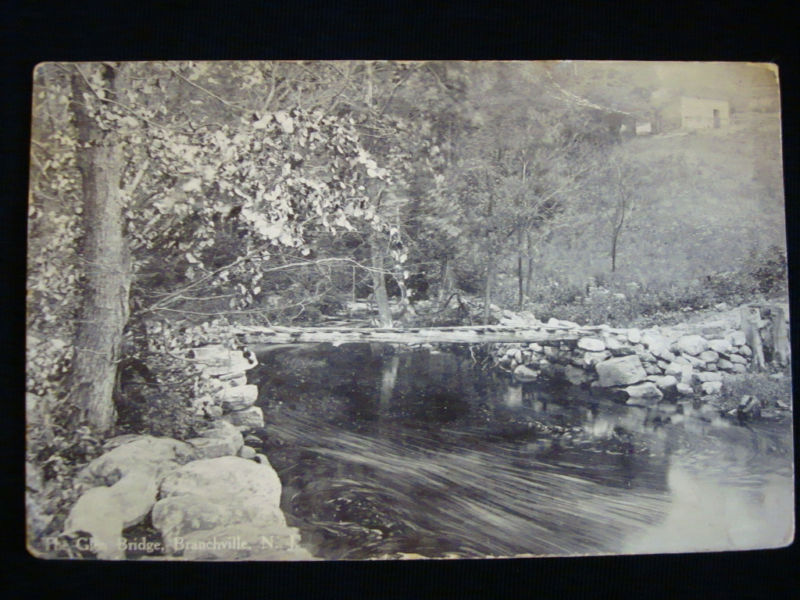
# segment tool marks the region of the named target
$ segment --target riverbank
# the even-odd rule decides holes
[[[246,372],[258,364],[251,353],[229,350],[219,345],[193,349],[189,358],[201,366],[202,376],[208,383],[205,388],[214,392],[196,398],[195,406],[208,420],[200,435],[184,440],[140,434],[125,434],[104,442],[102,454],[81,469],[74,483],[80,494],[68,514],[61,534],[41,537],[34,546],[29,532],[29,551],[37,557],[63,558],[94,557],[101,559],[152,558],[184,560],[313,560],[313,556],[301,546],[299,530],[288,526],[280,505],[282,484],[267,458],[245,442],[255,439],[245,433],[264,424],[262,409],[254,405],[258,395],[257,386],[247,383]],[[41,475],[33,464],[28,462],[29,513],[37,507],[30,500],[40,486]]]
[[[495,368],[508,372],[516,383],[529,383],[539,379],[565,381],[573,385],[599,387],[616,394],[630,404],[653,406],[663,399],[688,398],[716,398],[747,376],[765,370],[764,353],[772,360],[769,371],[776,379],[788,374],[788,357],[775,351],[771,328],[776,328],[775,323],[752,315],[750,304],[731,309],[726,306],[699,314],[675,325],[654,326],[643,329],[599,325],[597,335],[584,335],[576,339],[553,342],[497,344],[491,349]],[[506,310],[500,321],[503,325],[533,326],[539,323],[530,313],[516,314]],[[788,307],[775,305],[770,310],[776,313],[782,331],[788,328]],[[546,324],[580,332],[581,327],[575,323],[551,318]],[[789,408],[785,400],[776,408]],[[762,348],[762,338],[769,344]],[[755,407],[746,407],[752,414]]]

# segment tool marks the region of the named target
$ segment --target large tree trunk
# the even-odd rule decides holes
[[[76,122],[81,149],[77,156],[82,179],[83,209],[85,228],[82,257],[85,261],[86,283],[80,314],[70,384],[69,401],[78,410],[82,421],[86,421],[96,433],[105,434],[113,427],[116,416],[112,397],[124,326],[129,316],[129,293],[131,278],[130,258],[124,231],[121,185],[122,158],[119,145],[107,140],[79,101],[74,104]],[[87,89],[76,75],[73,79],[73,97],[80,100]]]
[[[370,240],[370,248],[372,268],[371,274],[373,283],[373,289],[376,302],[378,308],[379,322],[382,327],[391,327],[393,323],[387,293],[385,279],[383,257],[378,240],[373,236]]]

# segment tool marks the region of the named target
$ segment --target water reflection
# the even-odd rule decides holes
[[[284,483],[283,507],[316,553],[327,558],[365,558],[410,553],[428,556],[506,556],[529,554],[656,552],[776,546],[791,540],[792,475],[790,423],[768,424],[754,428],[735,426],[688,406],[671,406],[666,412],[617,404],[607,397],[577,387],[547,388],[530,384],[509,385],[507,378],[472,370],[471,361],[449,353],[401,352],[365,345],[354,347],[304,347],[267,356],[254,375],[261,380],[262,404],[269,424],[263,433],[264,448]]]

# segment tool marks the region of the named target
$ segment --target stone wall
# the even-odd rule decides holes
[[[148,518],[161,537],[157,552],[163,558],[203,560],[309,560],[315,558],[299,544],[300,536],[297,529],[288,526],[280,508],[281,482],[265,456],[246,444],[243,435],[248,429],[264,426],[262,410],[254,405],[258,394],[257,386],[247,384],[245,371],[257,365],[255,357],[249,352],[229,351],[220,345],[194,349],[189,356],[202,366],[203,377],[211,382],[212,393],[198,400],[197,406],[210,420],[209,426],[197,437],[185,441],[142,435],[123,435],[108,440],[104,446],[105,453],[88,464],[80,474],[77,484],[87,489],[72,508],[65,524],[64,534],[79,539],[88,539],[87,545],[102,559],[124,559],[135,540],[127,540],[123,534],[123,529],[145,522]]]
[[[734,318],[722,318],[715,321],[694,325],[640,329],[635,328],[623,329],[601,326],[597,335],[581,338],[574,342],[559,342],[552,345],[531,344],[501,344],[496,347],[495,356],[497,366],[512,373],[515,381],[530,382],[541,378],[562,379],[576,385],[588,385],[624,391],[632,400],[660,400],[664,394],[705,395],[720,393],[723,383],[723,375],[747,372],[751,359],[752,351]],[[579,327],[573,323],[552,319],[548,324]]]

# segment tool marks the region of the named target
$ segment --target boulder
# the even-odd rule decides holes
[[[737,353],[743,356],[748,357],[752,355],[752,351],[749,346],[745,345],[741,345],[736,349]]]
[[[213,376],[230,375],[236,377],[239,373],[255,367],[257,363],[255,356],[249,351],[245,352],[236,350],[231,350],[218,345],[211,345],[194,349],[189,352],[189,357],[195,360],[206,374]]]
[[[643,367],[646,373],[651,376],[654,375],[660,375],[663,373],[663,369],[659,365],[652,363],[643,363]]]
[[[135,471],[143,471],[154,474],[158,478],[195,458],[194,448],[189,444],[170,438],[162,438],[143,435],[116,447],[90,462],[80,473],[79,478],[94,485],[112,485],[127,475]]]
[[[195,461],[172,472],[162,482],[160,488],[160,499],[153,508],[152,517],[153,524],[160,532],[169,553],[176,553],[185,548],[180,541],[195,535],[199,531],[210,531],[233,524],[244,524],[253,532],[282,531],[286,529],[285,519],[279,507],[281,492],[280,480],[265,458],[261,463],[236,457],[222,457]]]
[[[255,449],[248,445],[244,445],[239,451],[239,457],[249,460],[253,460],[257,454]]]
[[[727,354],[732,351],[732,347],[729,340],[723,339],[713,339],[708,341],[708,346],[710,350],[716,352],[720,354]]]
[[[641,342],[646,345],[651,353],[656,356],[660,356],[665,351],[669,351],[670,341],[663,335],[657,332],[651,331],[646,331],[642,333]]]
[[[658,360],[653,354],[646,350],[641,350],[643,351],[637,352],[637,355],[641,362],[646,363],[654,363]]]
[[[706,362],[701,360],[695,356],[689,355],[687,354],[683,356],[691,366],[692,366],[696,369],[705,369]]]
[[[232,424],[224,420],[220,420],[215,422],[210,428],[202,432],[200,437],[190,439],[188,442],[195,448],[198,459],[217,458],[223,456],[233,456],[237,454],[244,443],[241,432]]]
[[[247,378],[246,373],[242,372],[235,373],[221,376],[218,379],[227,383],[230,387],[234,387],[243,386],[247,384]]]
[[[604,333],[602,336],[602,340],[607,350],[612,351],[613,349],[617,349],[621,347],[627,343],[627,338],[624,339],[625,344],[619,339],[615,335],[608,333]]]
[[[744,420],[761,417],[762,404],[756,396],[746,395],[742,397],[736,410],[736,414],[739,420]]]
[[[72,508],[65,523],[65,533],[86,532],[92,536],[92,548],[100,559],[124,559],[124,553],[119,547],[123,529],[142,522],[149,513],[156,501],[157,486],[155,474],[151,472],[133,471],[123,477],[111,487],[102,486],[91,488],[81,496]]]
[[[722,358],[720,358],[718,362],[718,367],[723,370],[729,371],[732,370],[733,363],[730,361],[726,359]]]
[[[629,396],[628,404],[642,404],[651,405],[656,403],[663,398],[663,394],[653,382],[647,381],[640,384],[629,386],[623,389]]]
[[[236,457],[228,456],[219,458],[198,460],[181,467],[171,473],[160,483],[160,498],[194,494],[210,501],[231,504],[239,502],[249,502],[252,498],[265,505],[278,507],[280,501],[281,485],[279,478],[270,465],[263,465]]]
[[[577,344],[578,348],[586,351],[595,352],[601,352],[606,350],[606,344],[600,339],[589,337],[584,337],[579,339]]]
[[[747,364],[747,359],[737,354],[730,354],[728,358],[729,358],[730,362],[745,365]]]
[[[110,488],[105,486],[98,486],[90,489],[82,495],[73,506],[64,524],[64,533],[69,534],[84,532],[91,535],[91,548],[96,554],[98,558],[106,560],[116,560],[124,558],[124,551],[119,548],[119,540],[124,527],[121,512],[117,506]]]
[[[707,349],[708,344],[705,338],[699,335],[685,335],[678,339],[676,343],[676,347],[681,353],[695,356]]]
[[[694,370],[690,364],[684,364],[674,361],[665,369],[665,374],[674,376],[684,383],[691,384]]]
[[[640,329],[633,328],[628,330],[627,335],[627,340],[633,344],[639,344],[642,339],[642,335]]]
[[[224,411],[228,412],[233,411],[240,411],[250,407],[255,403],[258,397],[258,386],[250,384],[233,387],[229,387],[223,390],[220,395],[219,401]]]
[[[662,348],[656,356],[660,359],[669,363],[675,360],[676,356],[667,348]]]
[[[572,365],[566,365],[564,372],[564,376],[569,383],[573,385],[580,385],[589,381],[589,377],[583,369]]]
[[[146,437],[144,434],[124,434],[107,439],[103,443],[103,451],[107,452],[121,446],[140,439]]]
[[[612,346],[607,344],[608,349],[612,356],[624,356],[628,355],[637,354],[633,346],[628,344],[620,344],[612,348]]]
[[[531,382],[537,380],[539,376],[539,372],[532,369],[524,365],[519,365],[514,369],[513,374],[514,379],[520,382]]]
[[[732,366],[731,371],[734,373],[742,374],[747,372],[747,368],[746,365],[735,363]]]
[[[181,549],[181,538],[199,531],[206,531],[231,524],[246,523],[253,527],[265,529],[282,528],[286,527],[285,518],[279,507],[260,503],[247,498],[240,504],[234,496],[227,501],[212,500],[197,494],[188,494],[180,496],[174,496],[159,500],[153,508],[151,519],[154,527],[160,532],[167,554],[173,554]],[[266,468],[253,461],[246,461],[261,469]]]
[[[741,346],[746,344],[746,337],[743,331],[738,330],[729,333],[724,338],[729,342],[731,346]]]
[[[528,346],[529,349],[534,352],[538,353],[542,353],[543,351],[543,347],[539,344],[535,342],[531,342]]]
[[[655,384],[659,389],[664,390],[672,388],[676,386],[678,382],[677,378],[672,375],[656,376],[658,375],[650,375],[647,379]]]
[[[642,367],[641,363],[636,355],[611,358],[599,363],[595,367],[599,377],[599,385],[602,387],[607,387],[628,385],[637,383],[645,379],[647,374]]]
[[[610,357],[610,353],[606,351],[598,352],[594,352],[588,351],[583,354],[582,363],[587,366],[592,366],[596,364],[605,360]]]
[[[679,394],[684,395],[692,395],[694,392],[692,386],[687,383],[679,382],[676,386],[676,390]]]
[[[699,359],[707,363],[715,363],[719,358],[719,354],[716,352],[711,350],[702,351],[698,356]]]
[[[264,426],[264,420],[262,408],[256,406],[252,406],[240,411],[236,411],[223,415],[222,419],[227,421],[235,426],[245,428],[255,428]]]
[[[717,372],[697,372],[693,374],[695,378],[699,383],[722,381],[722,375]]]
[[[704,394],[716,394],[722,391],[722,381],[709,381],[701,384],[701,388]]]

